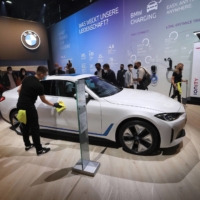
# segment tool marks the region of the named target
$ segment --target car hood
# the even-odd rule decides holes
[[[156,92],[140,90],[132,89],[123,89],[122,91],[112,96],[106,97],[105,96],[105,100],[112,104],[129,106],[145,108],[155,110],[161,112],[167,113],[174,112],[178,112],[181,106],[181,104],[173,99],[170,98],[166,96]]]

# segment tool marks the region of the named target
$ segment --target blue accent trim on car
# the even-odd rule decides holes
[[[111,124],[104,133],[103,135],[101,134],[93,133],[87,132],[91,135],[95,135],[102,136],[107,136],[112,128],[114,124]]]
[[[103,136],[107,136],[112,128],[114,124],[111,124],[104,133],[105,134],[101,134],[88,132],[88,134],[92,135]],[[67,131],[74,132],[78,133],[79,131],[67,129],[54,127],[46,126],[39,125],[42,127],[46,128],[50,128],[54,129]]]

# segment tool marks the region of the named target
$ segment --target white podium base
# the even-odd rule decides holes
[[[81,173],[82,174],[91,176],[95,176],[96,172],[97,172],[99,167],[100,167],[100,163],[93,161],[89,161],[84,170],[82,169],[82,165],[81,161],[78,161],[74,167],[72,169],[73,172]]]

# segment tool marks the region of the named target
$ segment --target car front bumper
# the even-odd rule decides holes
[[[158,127],[160,134],[161,141],[160,143],[160,147],[162,148],[166,148],[175,146],[180,143],[182,142],[183,138],[186,134],[184,128],[187,120],[187,116],[186,113],[184,113],[176,120],[171,122],[161,121],[158,123]]]

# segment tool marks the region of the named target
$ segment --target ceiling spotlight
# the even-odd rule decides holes
[[[4,0],[3,2],[2,0],[2,4],[5,4]]]
[[[12,1],[7,0],[6,3],[12,4]]]
[[[46,4],[44,4],[44,7],[46,7]]]
[[[199,39],[200,41],[200,31],[196,31],[192,33],[194,33],[194,35],[196,35]]]

